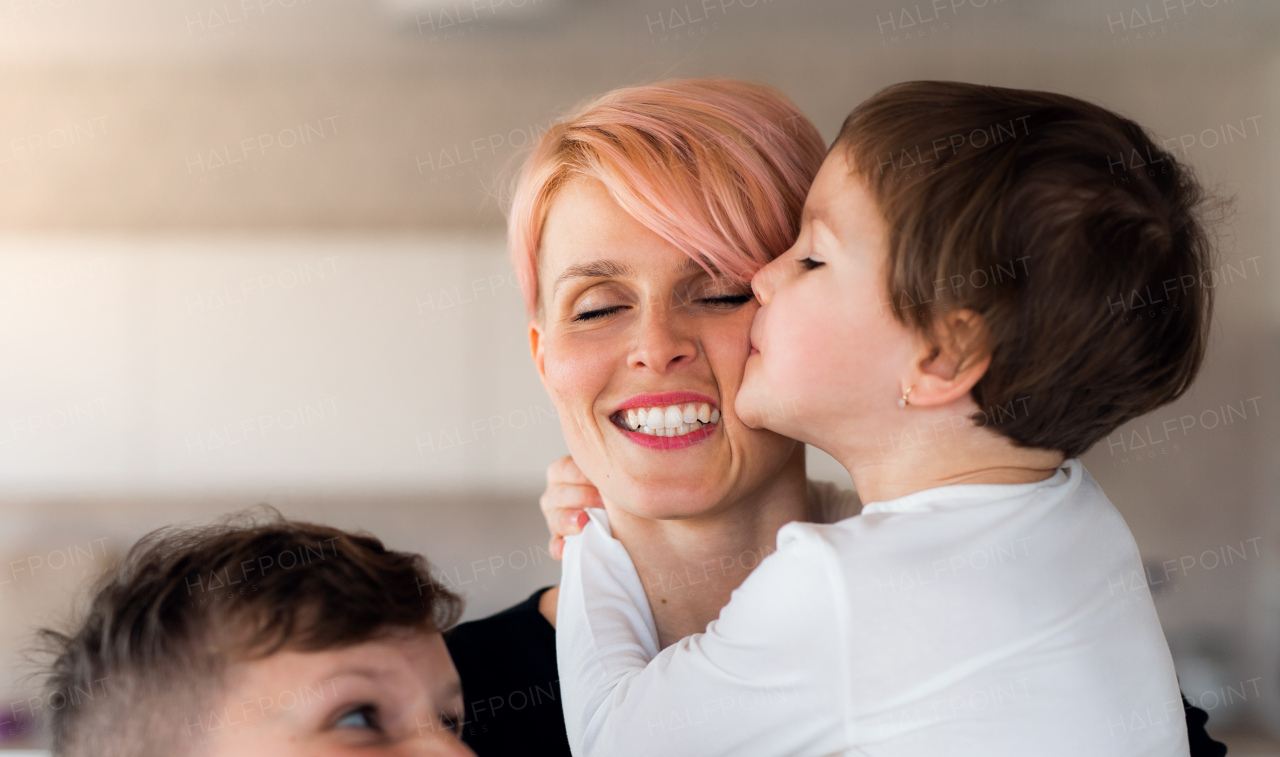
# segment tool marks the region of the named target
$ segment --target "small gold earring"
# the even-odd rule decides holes
[[[911,392],[914,388],[914,386],[907,388],[907,390],[897,402],[899,408],[906,408],[908,404],[908,399]]]

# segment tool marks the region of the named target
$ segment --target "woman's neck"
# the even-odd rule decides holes
[[[755,491],[706,517],[676,520],[656,520],[637,517],[606,504],[614,536],[621,541],[632,558],[647,595],[657,629],[660,645],[664,648],[693,633],[702,632],[728,602],[731,594],[766,555],[775,550],[777,532],[785,523],[808,518],[803,445],[796,445],[796,451],[776,476]]]

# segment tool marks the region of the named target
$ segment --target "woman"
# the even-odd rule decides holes
[[[530,348],[575,460],[552,467],[546,504],[553,532],[575,531],[556,506],[591,503],[596,483],[616,537],[624,544],[640,575],[659,641],[663,647],[704,629],[762,557],[773,550],[778,529],[791,520],[833,521],[857,513],[852,496],[813,496],[805,477],[803,445],[770,432],[746,428],[732,410],[749,348],[749,329],[757,306],[748,283],[753,272],[788,248],[796,235],[802,202],[826,150],[816,130],[784,96],[764,86],[723,80],[688,80],[615,90],[547,132],[524,168],[511,209],[510,244],[530,315]],[[555,592],[552,588],[499,615],[457,627],[448,640],[463,682],[468,721],[463,738],[480,754],[568,754],[558,696],[554,646]]]

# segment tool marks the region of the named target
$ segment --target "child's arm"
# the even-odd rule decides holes
[[[581,535],[567,539],[557,619],[557,649],[566,725],[571,746],[578,757],[604,755],[714,756],[830,754],[849,745],[844,731],[848,669],[847,598],[841,596],[830,544],[811,532],[789,526],[780,534],[779,550],[755,570],[704,634],[693,635],[659,653],[651,614],[640,580],[623,546],[609,535],[605,520],[594,517]]]

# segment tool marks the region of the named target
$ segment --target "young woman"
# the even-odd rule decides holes
[[[749,327],[757,305],[749,287],[750,276],[794,241],[803,200],[826,148],[816,130],[784,96],[765,86],[724,80],[666,81],[611,92],[548,131],[524,168],[510,214],[510,249],[527,298],[531,350],[579,467],[597,483],[644,580],[657,634],[665,645],[704,629],[751,570],[773,549],[779,527],[792,520],[835,520],[856,513],[857,499],[806,482],[803,445],[774,433],[746,427],[733,410],[749,347]],[[468,716],[463,738],[480,754],[568,754],[558,690],[554,643],[556,592],[553,588],[499,615],[455,628],[447,640],[463,681]],[[624,425],[639,412],[660,414],[663,428],[633,433]],[[552,482],[569,468],[553,470]]]

